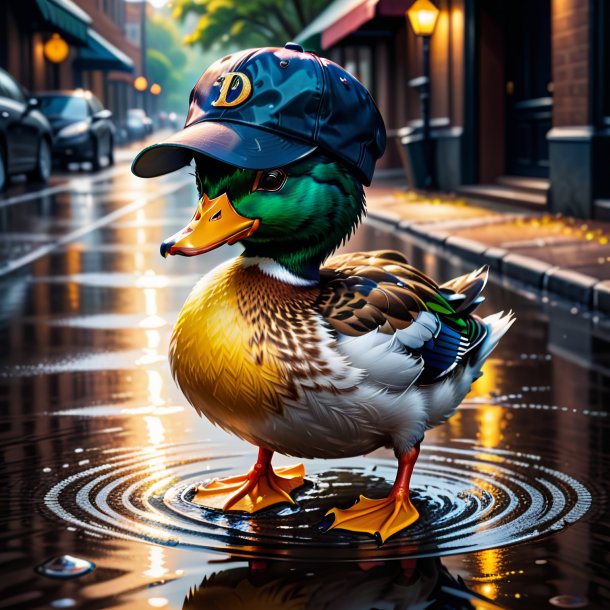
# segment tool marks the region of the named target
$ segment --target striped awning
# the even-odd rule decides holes
[[[78,44],[86,44],[89,26],[92,21],[88,14],[70,0],[35,0],[37,7],[44,22],[53,29],[56,30],[66,38]]]

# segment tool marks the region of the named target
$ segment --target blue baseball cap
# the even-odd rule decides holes
[[[271,169],[291,163],[319,149],[339,159],[348,165],[365,185],[370,185],[376,161],[385,151],[386,135],[383,120],[369,92],[355,77],[335,63],[306,51],[295,43],[287,43],[284,48],[250,49],[229,55],[216,62],[205,71],[191,92],[188,115],[183,129],[164,141],[145,148],[134,158],[131,171],[139,177],[154,177],[174,171],[190,163],[195,153],[202,154],[232,165],[253,170]]]

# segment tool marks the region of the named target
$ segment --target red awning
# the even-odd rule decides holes
[[[352,6],[350,10],[322,32],[321,42],[323,49],[327,49],[335,44],[350,34],[369,21],[374,18],[379,0],[363,0],[355,6]]]
[[[357,30],[362,26],[378,16],[387,17],[402,17],[412,0],[335,0],[304,30],[297,36],[296,41],[305,43],[323,50],[328,49]]]

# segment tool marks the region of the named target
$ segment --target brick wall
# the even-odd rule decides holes
[[[126,39],[123,30],[123,23],[118,23],[113,20],[113,15],[112,11],[108,14],[100,10],[98,0],[79,0],[79,5],[89,14],[93,21],[92,27],[112,44],[129,56],[134,61],[136,73],[141,71],[141,63],[140,50]]]
[[[552,0],[552,62],[554,91],[553,126],[558,127],[585,125],[590,124],[589,107],[589,13],[588,8],[589,2],[581,0]]]

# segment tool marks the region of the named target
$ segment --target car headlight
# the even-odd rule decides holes
[[[88,122],[84,121],[80,121],[69,125],[61,129],[57,134],[57,138],[65,138],[74,137],[80,135],[88,131],[89,126]]]

